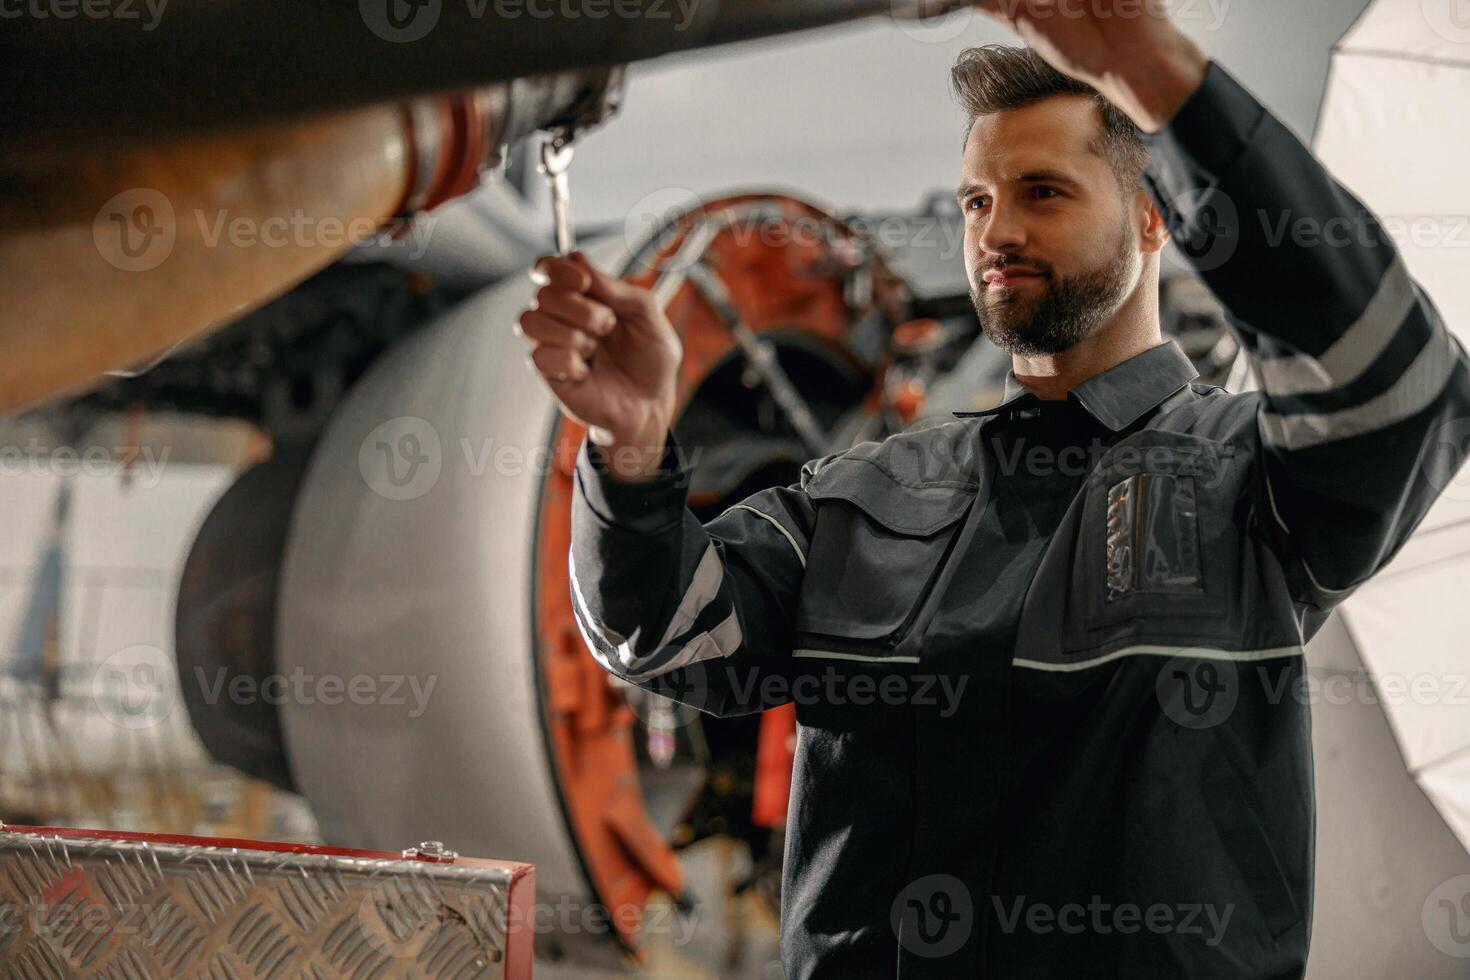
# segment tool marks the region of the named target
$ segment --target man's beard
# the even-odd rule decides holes
[[[1045,275],[1040,287],[1042,295],[1033,299],[1024,294],[1025,286],[988,296],[992,289],[982,281],[971,285],[971,296],[985,336],[1004,352],[1026,356],[1054,355],[1067,349],[1092,334],[1117,307],[1125,294],[1132,246],[1126,225],[1120,225],[1121,233],[1113,259],[1101,269],[1056,280],[1050,268],[1038,264],[1036,268]],[[1025,266],[1026,262],[1019,260],[1014,264]]]

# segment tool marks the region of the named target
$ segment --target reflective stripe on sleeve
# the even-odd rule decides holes
[[[1288,415],[1263,410],[1261,420],[1263,437],[1272,446],[1288,450],[1296,450],[1381,429],[1410,417],[1425,409],[1444,391],[1458,364],[1457,354],[1449,334],[1442,325],[1436,324],[1434,331],[1406,372],[1389,388],[1377,396],[1352,407],[1329,413]]]
[[[1254,362],[1263,389],[1271,395],[1292,396],[1324,392],[1350,384],[1362,375],[1389,346],[1405,324],[1416,302],[1414,288],[1401,256],[1396,257],[1381,279],[1377,291],[1358,320],[1319,357],[1301,354],[1270,358],[1258,358]]]

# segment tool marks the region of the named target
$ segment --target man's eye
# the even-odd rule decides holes
[[[978,210],[984,207],[986,196],[982,195],[978,195],[965,200],[965,208],[968,210]],[[1060,192],[1056,188],[1045,185],[1038,185],[1032,188],[1032,192],[1044,192],[1049,195],[1054,196],[1060,196]]]

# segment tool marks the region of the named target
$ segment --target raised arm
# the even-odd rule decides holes
[[[566,414],[590,427],[579,449],[575,471],[569,572],[576,621],[589,648],[602,667],[630,682],[713,714],[742,714],[788,701],[792,635],[814,515],[804,487],[823,459],[807,462],[796,485],[757,492],[703,525],[686,506],[691,468],[671,429],[677,370],[682,354],[679,338],[650,292],[605,275],[578,252],[569,258],[543,256],[535,270],[546,279],[535,306],[522,314],[517,330],[533,345],[528,362],[542,377]]]
[[[1097,0],[1078,16],[1057,16],[1049,2],[1014,4],[988,0],[979,7],[1015,28],[1057,69],[1089,83],[1134,120],[1153,154],[1144,181],[1181,251],[1219,300],[1262,385],[1257,420],[1264,494],[1257,525],[1282,555],[1297,601],[1320,610],[1330,608],[1379,569],[1407,539],[1466,456],[1456,425],[1470,414],[1470,363],[1376,217],[1336,181],[1297,138],[1219,65],[1208,60],[1159,7],[1139,11],[1130,0]]]
[[[1203,83],[1161,132],[1144,136],[1154,155],[1145,179],[1179,246],[1227,311],[1229,323],[1256,371],[1262,394],[1257,423],[1266,497],[1259,517],[1287,560],[1296,599],[1321,609],[1330,608],[1379,569],[1406,540],[1465,456],[1458,439],[1439,445],[1448,426],[1470,415],[1470,362],[1424,290],[1411,278],[1395,245],[1374,214],[1337,182],[1294,135],[1216,63],[1211,63]]]

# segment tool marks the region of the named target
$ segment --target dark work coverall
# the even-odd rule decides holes
[[[1287,978],[1304,973],[1311,922],[1314,802],[1303,648],[1332,608],[1393,557],[1462,462],[1470,408],[1470,363],[1378,223],[1234,77],[1212,61],[1202,86],[1161,133],[1143,136],[1154,154],[1144,180],[1182,251],[1227,310],[1262,390],[1234,394],[1200,383],[1183,351],[1168,341],[1076,386],[1065,401],[1041,402],[1010,377],[1002,405],[807,461],[796,484],[755,493],[703,526],[684,506],[691,466],[671,431],[662,474],[645,483],[618,483],[589,441],[578,456],[569,562],[577,621],[591,652],[610,673],[708,712],[728,716],[795,701],[798,737],[783,875],[782,962],[790,978],[894,976]]]

